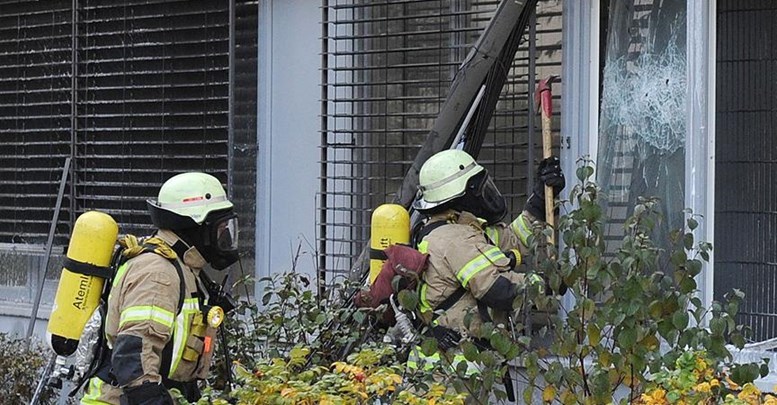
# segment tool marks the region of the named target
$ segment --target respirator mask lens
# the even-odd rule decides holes
[[[215,234],[214,238],[217,249],[224,252],[236,251],[238,248],[238,219],[236,215],[233,215],[229,217],[221,219],[216,223],[214,228]]]

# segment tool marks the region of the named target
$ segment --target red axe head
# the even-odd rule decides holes
[[[559,77],[555,75],[551,75],[539,82],[535,92],[536,107],[539,112],[541,107],[546,116],[550,117],[552,114],[552,82]]]

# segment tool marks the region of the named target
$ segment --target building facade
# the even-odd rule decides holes
[[[106,5],[91,1],[63,2],[55,6],[23,1],[4,4],[0,25],[0,75],[3,189],[0,193],[0,275],[2,330],[23,330],[42,274],[49,239],[54,253],[48,267],[41,318],[53,296],[61,256],[72,221],[82,211],[102,208],[116,217],[125,233],[148,231],[143,202],[164,179],[181,170],[205,170],[217,174],[238,201],[245,258],[242,270],[260,277],[293,269],[314,275],[322,288],[348,276],[369,238],[370,211],[380,204],[391,201],[446,97],[457,69],[492,17],[497,4],[492,1],[268,0],[205,2]],[[702,217],[695,236],[714,245],[713,255],[698,280],[700,296],[707,305],[735,287],[747,294],[737,320],[752,327],[754,342],[777,336],[775,249],[770,246],[777,227],[775,204],[777,79],[777,1],[693,0],[542,0],[510,67],[478,158],[495,177],[514,214],[522,208],[542,143],[533,93],[536,82],[552,74],[561,76],[554,88],[554,146],[568,173],[573,173],[583,155],[596,161],[596,179],[604,191],[613,250],[638,196],[658,196],[664,218],[656,238],[662,239],[685,222],[687,207]],[[56,227],[49,238],[65,158],[71,158]]]

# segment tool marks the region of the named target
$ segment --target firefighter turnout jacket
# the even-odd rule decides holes
[[[140,254],[130,259],[117,270],[109,297],[105,322],[105,335],[108,347],[111,351],[110,361],[102,365],[95,376],[90,379],[81,403],[88,405],[119,404],[122,393],[144,383],[163,384],[167,389],[178,388],[184,396],[193,397],[192,389],[196,391],[196,381],[207,377],[211,362],[216,329],[207,324],[204,289],[198,288],[198,275],[207,262],[195,248],[177,249],[177,255],[171,246],[180,248],[183,244],[174,233],[161,229],[156,235],[157,241],[164,241],[154,253]],[[160,401],[148,403],[171,403],[168,397]],[[166,389],[162,395],[170,395]]]
[[[432,323],[434,310],[462,287],[466,290],[463,295],[436,319],[432,324],[452,329],[463,335],[476,336],[484,320],[478,310],[478,303],[487,305],[495,321],[510,312],[518,287],[525,282],[525,275],[516,270],[528,252],[527,239],[532,233],[530,213],[523,212],[511,224],[499,223],[488,226],[470,213],[448,210],[429,217],[427,226],[445,220],[447,225],[436,227],[419,241],[418,250],[429,255],[429,263],[419,288],[421,316],[426,323]],[[473,313],[468,329],[465,325],[465,319],[469,313]]]

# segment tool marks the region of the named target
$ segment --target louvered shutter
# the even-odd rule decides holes
[[[89,1],[80,10],[83,16],[78,24],[78,109],[76,153],[76,210],[99,209],[109,212],[122,224],[127,232],[142,232],[139,228],[149,228],[145,199],[155,197],[159,185],[174,174],[184,171],[197,170],[213,174],[226,184],[228,164],[229,72],[229,10],[227,1],[145,2]]]
[[[379,205],[392,200],[444,102],[455,72],[491,18],[498,2],[438,0],[417,1],[393,0],[328,0],[323,3],[322,18],[326,33],[323,42],[324,90],[322,104],[321,168],[322,178],[319,202],[318,236],[319,272],[330,282],[348,271],[369,238],[371,211]],[[535,161],[541,156],[541,134],[538,120],[528,98],[534,89],[534,82],[550,74],[561,74],[561,1],[540,1],[535,28],[528,30],[512,64],[478,159],[491,172],[515,215],[522,209]],[[555,114],[559,113],[560,85],[554,88]],[[554,127],[559,128],[561,123],[555,118]]]
[[[47,235],[56,201],[60,177],[65,160],[71,154],[71,27],[71,1],[49,1],[44,7],[38,2],[3,3],[0,7],[0,243],[41,243]],[[65,208],[61,214],[64,219],[68,218],[68,202],[65,200]],[[65,233],[68,227],[62,226],[58,230]]]

